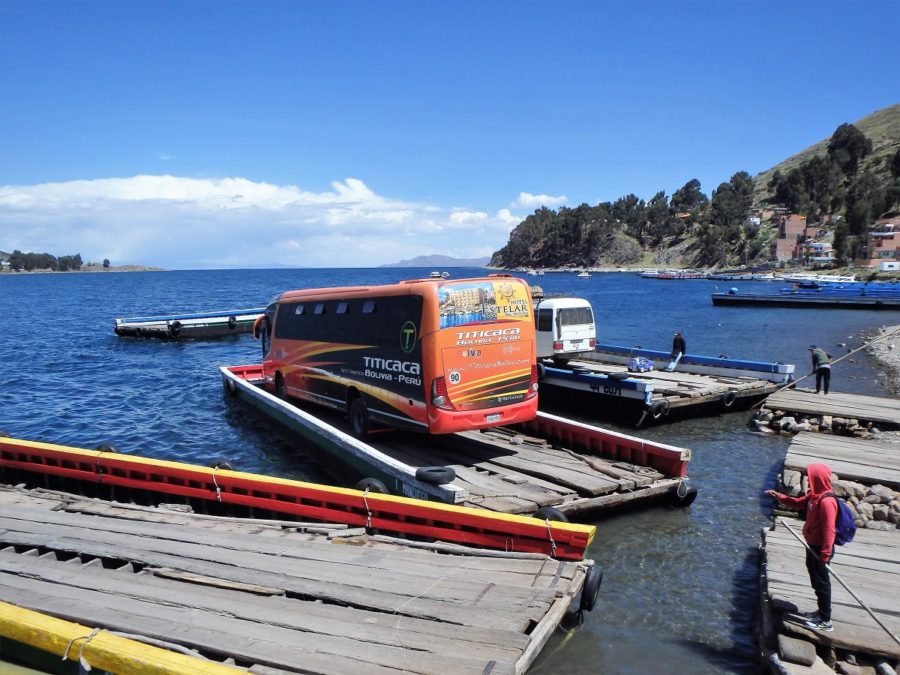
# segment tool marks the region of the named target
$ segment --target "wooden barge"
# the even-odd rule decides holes
[[[113,673],[220,673],[232,672],[377,673],[405,672],[440,673],[525,672],[558,624],[594,607],[602,578],[601,568],[582,558],[596,528],[248,474],[239,472],[0,437],[0,479],[11,484],[0,488],[0,637],[5,658],[14,658],[32,648]],[[239,513],[253,518],[199,514],[200,510],[215,514]]]
[[[543,363],[542,383],[553,389],[542,390],[542,400],[553,402],[556,394],[574,392],[582,394],[580,406],[601,415],[629,416],[640,427],[651,422],[659,423],[683,417],[718,413],[747,407],[792,380],[795,365],[686,354],[672,373],[664,370],[670,359],[669,352],[601,344],[593,351],[567,363],[564,367],[555,365],[549,360]],[[633,358],[641,358],[652,364],[653,369],[643,372],[628,369]]]
[[[545,413],[522,425],[451,434],[426,436],[396,432],[373,434],[365,443],[341,429],[343,420],[317,408],[314,416],[292,402],[273,395],[263,377],[262,365],[221,367],[225,392],[246,402],[290,429],[330,456],[325,466],[353,480],[374,479],[391,493],[468,505],[503,513],[582,516],[595,511],[651,499],[667,499],[681,505],[690,505],[697,492],[686,483],[690,450],[647,441]]]
[[[160,316],[124,318],[116,318],[114,331],[117,335],[125,337],[135,337],[173,339],[218,337],[251,332],[254,323],[264,312],[266,308],[253,308],[197,313]]]
[[[893,310],[900,309],[900,295],[891,296],[885,295],[848,295],[799,293],[793,294],[764,294],[733,292],[714,292],[711,297],[714,306],[749,306],[827,308],[848,309],[878,309]]]

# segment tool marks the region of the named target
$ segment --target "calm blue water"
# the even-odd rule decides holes
[[[0,359],[0,428],[13,436],[86,447],[109,441],[129,453],[205,464],[224,458],[240,469],[293,478],[327,480],[327,476],[300,443],[255,413],[223,398],[217,366],[259,362],[259,344],[247,335],[215,341],[160,342],[116,337],[113,318],[264,306],[279,291],[301,287],[383,283],[426,275],[432,270],[340,269],[336,270],[255,270],[23,275],[0,275]],[[598,537],[589,554],[607,569],[599,604],[580,629],[568,635],[557,634],[532,669],[537,673],[755,672],[752,626],[756,597],[756,546],[767,519],[760,493],[773,482],[789,441],[747,433],[745,411],[638,431],[604,422],[604,426],[693,449],[689,473],[700,495],[690,510],[658,508],[605,517],[598,522]],[[596,311],[600,342],[669,350],[674,329],[682,330],[690,353],[796,363],[798,374],[809,372],[807,345],[820,344],[837,357],[860,345],[874,327],[900,323],[899,313],[841,310],[712,307],[710,293],[723,282],[644,280],[633,274],[595,274],[589,279],[577,279],[574,273],[552,273],[528,279],[548,292],[572,292],[590,300]],[[835,390],[886,396],[882,376],[862,351],[834,366],[832,386]],[[777,285],[764,282],[724,282],[727,287],[777,289]],[[453,269],[453,278],[482,274],[484,269]]]

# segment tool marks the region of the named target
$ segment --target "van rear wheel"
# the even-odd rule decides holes
[[[349,420],[352,434],[357,438],[363,440],[368,436],[369,426],[369,417],[366,403],[362,397],[357,397],[351,401],[348,412]]]

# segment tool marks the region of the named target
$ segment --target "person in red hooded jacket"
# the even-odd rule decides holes
[[[826,566],[834,554],[835,527],[838,510],[836,499],[823,499],[824,495],[832,491],[831,470],[827,464],[810,464],[807,468],[809,490],[805,496],[793,497],[767,489],[766,494],[778,500],[780,504],[791,507],[806,509],[806,518],[802,531],[804,538],[808,545],[806,552],[806,564],[812,587],[817,597],[818,611],[807,616],[806,625],[813,629],[826,632],[832,630],[831,613],[831,585],[829,572]]]

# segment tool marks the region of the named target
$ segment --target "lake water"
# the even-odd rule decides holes
[[[306,287],[384,283],[429,275],[430,269],[381,269],[176,271],[170,272],[0,275],[0,359],[0,428],[15,437],[87,447],[110,441],[128,453],[205,464],[225,458],[237,469],[299,479],[327,481],[327,475],[299,441],[259,415],[223,398],[218,366],[259,362],[259,344],[247,335],[211,341],[164,342],[116,337],[113,319],[121,317],[260,307],[282,290]],[[756,601],[756,550],[760,529],[768,523],[766,502],[759,495],[774,482],[789,441],[747,432],[748,412],[734,413],[640,430],[603,421],[601,426],[692,449],[689,477],[700,494],[690,509],[651,508],[598,518],[598,534],[589,554],[607,570],[597,607],[576,631],[556,634],[531,670],[536,673],[755,673],[752,631]],[[713,307],[709,296],[717,286],[777,290],[776,283],[643,279],[634,274],[610,273],[579,280],[574,273],[550,273],[527,279],[550,293],[573,293],[589,299],[595,308],[600,342],[668,351],[675,328],[683,332],[689,353],[795,363],[800,376],[809,372],[808,344],[820,344],[837,358],[863,343],[878,326],[897,323],[897,312],[842,310]],[[884,376],[862,351],[833,367],[833,390],[885,396]],[[453,278],[482,275],[482,269],[451,269]]]

